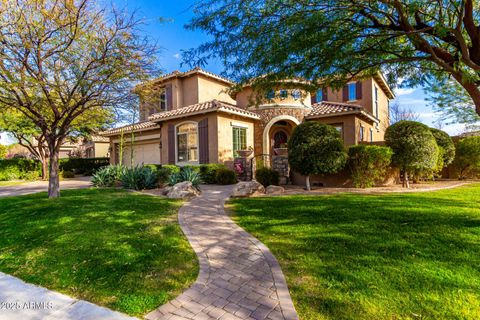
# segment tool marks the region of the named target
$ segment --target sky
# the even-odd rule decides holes
[[[175,70],[179,70],[184,71],[190,68],[187,64],[182,66],[181,51],[189,49],[197,46],[209,38],[207,35],[199,31],[186,30],[184,26],[192,18],[193,14],[192,7],[195,1],[189,0],[177,0],[173,1],[159,0],[113,0],[114,5],[120,8],[127,7],[129,11],[136,10],[139,17],[143,18],[147,24],[141,30],[160,46],[159,60],[160,66],[166,74]],[[432,127],[439,114],[435,114],[432,109],[425,100],[425,94],[421,88],[404,88],[395,90],[396,99],[390,103],[397,101],[403,107],[412,109],[421,116],[419,120]],[[453,136],[463,132],[463,125],[445,125],[441,128]],[[211,72],[221,73],[223,68],[219,62],[213,61],[203,68]],[[0,134],[0,143],[5,144],[11,142],[6,136],[6,134]],[[160,22],[161,17],[169,22]]]

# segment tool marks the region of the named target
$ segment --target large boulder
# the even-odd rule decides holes
[[[265,189],[262,184],[254,180],[250,181],[243,181],[236,184],[232,192],[232,197],[246,197],[253,196],[261,194],[264,194],[265,190]]]
[[[269,185],[266,189],[266,194],[283,194],[285,190],[283,187],[274,185]]]
[[[173,187],[171,187],[166,195],[168,198],[175,199],[191,199],[199,195],[200,194],[199,190],[194,187],[190,181],[186,181],[175,184]]]

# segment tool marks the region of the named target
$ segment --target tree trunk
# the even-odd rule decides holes
[[[49,175],[47,173],[49,169],[48,164],[48,159],[44,158],[40,160],[42,165],[42,173],[41,171],[42,176],[42,180],[46,181],[48,176]]]
[[[59,179],[59,152],[56,147],[54,141],[53,143],[49,141],[49,157],[50,161],[49,166],[49,174],[48,197],[51,198],[57,198],[60,196]]]
[[[310,175],[307,175],[306,178],[306,189],[307,191],[311,191],[310,179]]]
[[[408,177],[408,173],[405,169],[404,174],[404,182],[402,186],[403,187],[405,187],[406,185],[407,190],[410,186]]]

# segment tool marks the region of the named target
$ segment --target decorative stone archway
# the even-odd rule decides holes
[[[286,121],[291,122],[296,125],[300,124],[300,121],[295,117],[288,115],[280,115],[273,118],[268,122],[264,128],[263,135],[263,150],[262,150],[264,155],[270,154],[271,147],[270,140],[270,133],[272,126],[276,123],[280,121]]]

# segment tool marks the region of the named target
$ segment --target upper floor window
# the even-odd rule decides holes
[[[166,89],[163,89],[161,93],[160,94],[159,105],[160,103],[160,110],[163,111],[167,109],[167,96]]]
[[[275,97],[275,91],[273,90],[268,90],[266,94],[266,98],[270,100],[274,99]]]
[[[283,100],[284,99],[288,97],[288,91],[286,90],[281,90],[280,92],[280,96]]]
[[[357,86],[355,82],[348,84],[348,100],[350,101],[357,100]]]
[[[328,100],[327,95],[327,90],[328,89],[325,88],[317,90],[316,95],[316,102],[318,103],[323,101],[327,101]]]
[[[292,90],[291,94],[294,100],[299,100],[301,98],[301,94],[300,90],[296,89],[294,90]]]
[[[176,138],[177,146],[176,144],[177,162],[180,163],[198,163],[198,127],[197,123],[185,123],[177,126],[176,132],[177,140]]]
[[[375,85],[374,95],[375,111],[375,115],[378,119],[379,115],[379,111],[378,94],[378,89]]]

